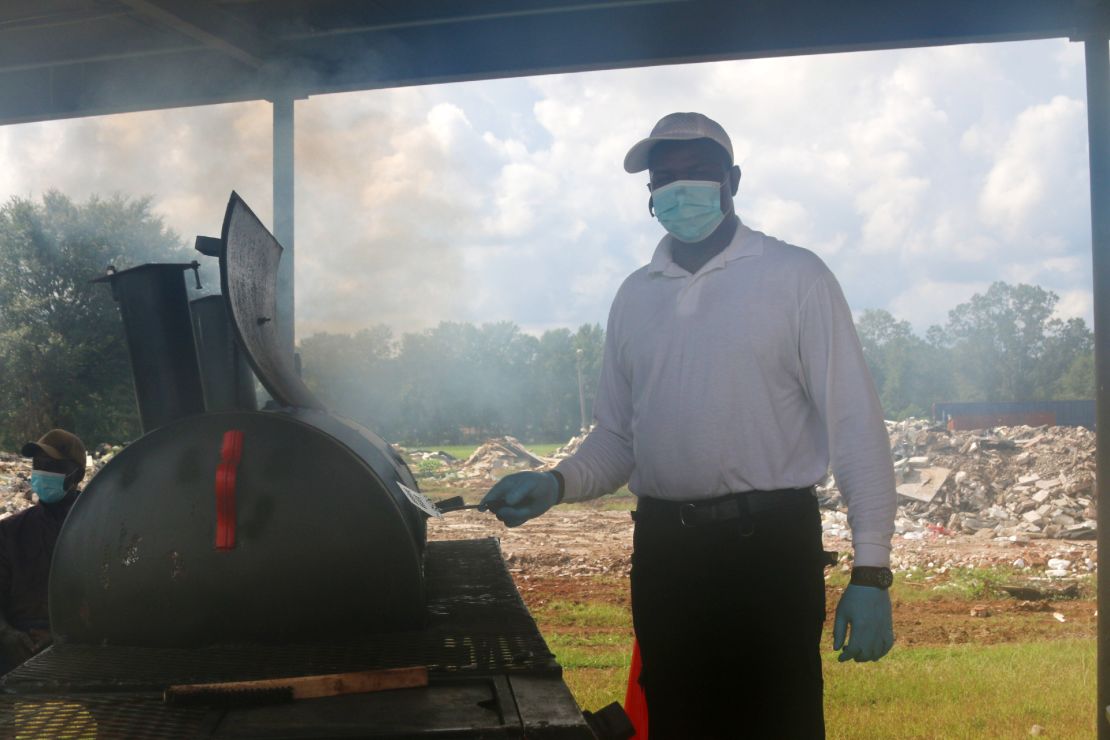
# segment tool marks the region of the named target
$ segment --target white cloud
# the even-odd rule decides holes
[[[1077,289],[1064,292],[1060,297],[1054,315],[1060,319],[1081,318],[1089,321],[1093,311],[1093,294],[1088,290]]]
[[[1086,188],[1086,132],[1085,105],[1080,101],[1058,94],[1047,103],[1030,106],[1018,116],[1004,145],[986,179],[979,200],[980,210],[986,222],[1013,238],[1043,223],[1045,210],[1075,214],[1073,209],[1055,199],[1063,197],[1081,198]]]
[[[947,310],[999,279],[1036,282],[1058,293],[1068,310],[1090,318],[1090,246],[1082,56],[1079,45],[1051,41],[681,65],[321,96],[297,103],[297,202],[296,241],[299,335],[386,322],[400,332],[446,320],[513,320],[528,328],[604,321],[611,297],[624,276],[649,259],[662,230],[647,212],[646,172],[629,176],[622,168],[623,155],[664,113],[698,109],[718,119],[731,134],[743,176],[736,208],[747,224],[817,252],[836,272],[854,309],[886,308],[920,328],[945,321]],[[270,106],[258,103],[126,115],[0,128],[0,197],[38,195],[52,186],[79,198],[103,191],[152,196],[159,212],[184,236],[216,233],[229,190],[238,189],[266,222],[270,221]]]
[[[757,199],[753,204],[753,216],[746,221],[747,225],[762,232],[771,234],[791,244],[813,244],[817,236],[814,232],[814,225],[804,205],[797,201],[770,196]]]
[[[908,321],[920,330],[933,325],[943,325],[947,322],[948,312],[959,304],[967,301],[976,293],[985,292],[989,287],[989,283],[923,280],[909,282],[890,303],[889,311],[899,319]]]

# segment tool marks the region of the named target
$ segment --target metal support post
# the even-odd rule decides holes
[[[1097,550],[1099,555],[1110,552],[1110,52],[1106,36],[1085,39],[1085,49],[1092,231],[1093,283],[1096,383],[1097,512],[1098,516]],[[1097,723],[1099,740],[1110,740],[1110,569],[1110,557],[1098,566]]]
[[[585,432],[588,428],[585,405],[583,376],[582,372],[583,350],[580,348],[576,350],[576,361],[578,388],[579,393],[580,419],[581,423],[580,432]]]
[[[283,347],[292,359],[295,344],[294,323],[294,206],[295,199],[294,182],[294,98],[289,97],[275,97],[273,104],[273,209],[274,236],[284,248],[278,271],[276,323]]]

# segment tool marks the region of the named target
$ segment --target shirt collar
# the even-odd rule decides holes
[[[762,234],[745,226],[738,218],[737,228],[728,246],[704,265],[699,271],[700,273],[725,267],[728,262],[745,257],[761,255],[763,250]],[[691,274],[675,263],[672,254],[674,239],[668,233],[660,241],[648,266],[648,274],[660,274],[671,277],[687,277]]]

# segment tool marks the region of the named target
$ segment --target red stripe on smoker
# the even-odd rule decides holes
[[[229,550],[235,548],[236,522],[236,502],[235,498],[237,474],[237,469],[242,457],[244,433],[239,430],[227,430],[224,435],[221,450],[221,461],[217,468],[215,484],[217,516],[215,546],[217,550]]]

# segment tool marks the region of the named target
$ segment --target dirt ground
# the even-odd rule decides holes
[[[1042,578],[1049,558],[1067,558],[1078,577],[1092,571],[1096,557],[1094,543],[1053,540],[997,541],[965,536],[937,536],[929,540],[906,540],[896,535],[892,560],[897,571],[914,573],[896,587],[894,605],[897,637],[900,645],[992,644],[1002,642],[1093,637],[1096,633],[1096,604],[1090,592],[1077,599],[1025,601],[1003,596],[970,601],[965,597],[948,598],[935,593],[935,587],[947,582],[955,568],[1009,566],[1016,580],[1053,586],[1062,582]],[[473,511],[457,512],[429,522],[429,539],[457,539],[498,536],[508,565],[529,608],[539,607],[552,600],[598,601],[627,607],[632,527],[629,512],[582,509],[557,509],[516,529],[505,528],[492,515]],[[832,621],[840,587],[828,586],[828,626]],[[826,537],[825,549],[851,553],[850,542]],[[836,567],[846,571],[850,564],[843,561]],[[1019,558],[1024,567],[1012,566]]]

